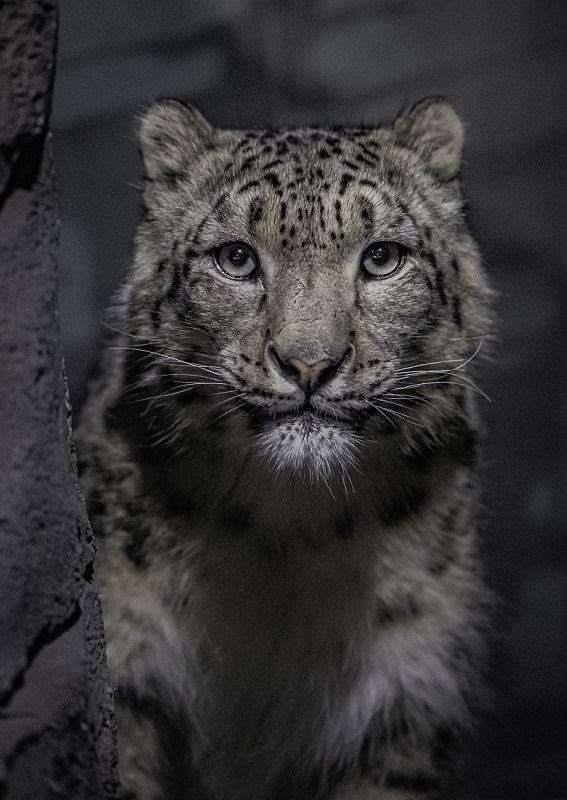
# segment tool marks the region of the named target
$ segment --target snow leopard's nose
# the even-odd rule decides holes
[[[311,362],[305,361],[291,355],[282,355],[278,350],[273,342],[268,347],[268,356],[284,377],[296,383],[304,392],[307,398],[321,386],[330,381],[338,371],[350,352],[350,345],[344,352],[340,358],[336,359],[326,358]]]

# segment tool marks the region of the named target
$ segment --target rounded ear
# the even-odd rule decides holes
[[[162,99],[153,104],[142,118],[139,136],[143,161],[147,176],[153,180],[163,179],[183,170],[195,155],[203,151],[206,144],[211,142],[214,136],[214,130],[201,114],[194,108],[172,99]]]
[[[429,97],[419,102],[409,111],[399,116],[394,123],[394,131],[399,142],[414,149],[423,156],[429,167],[439,180],[448,181],[456,177],[460,169],[464,136],[463,124],[451,104],[444,97]]]

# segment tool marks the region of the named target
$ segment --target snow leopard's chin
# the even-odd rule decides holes
[[[270,467],[278,472],[299,475],[315,481],[343,476],[351,470],[356,463],[359,446],[359,438],[348,423],[338,420],[332,420],[310,411],[281,415],[265,422],[263,431],[256,437],[256,446],[259,452],[267,461]]]

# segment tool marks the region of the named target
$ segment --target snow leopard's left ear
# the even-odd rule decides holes
[[[163,99],[154,103],[142,117],[139,137],[144,165],[147,176],[153,180],[165,179],[183,171],[197,155],[205,151],[206,146],[213,141],[215,131],[202,115],[195,108],[172,99]]]
[[[419,102],[409,111],[399,116],[394,123],[394,131],[399,142],[419,152],[428,164],[429,168],[440,181],[449,181],[456,177],[460,171],[464,134],[463,125],[455,110],[444,97],[429,97]]]

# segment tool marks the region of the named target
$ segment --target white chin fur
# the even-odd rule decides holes
[[[266,423],[266,430],[258,437],[257,446],[261,454],[276,471],[306,475],[310,479],[327,481],[332,478],[344,476],[355,463],[358,449],[358,438],[344,423],[326,420],[310,413],[282,417]]]

